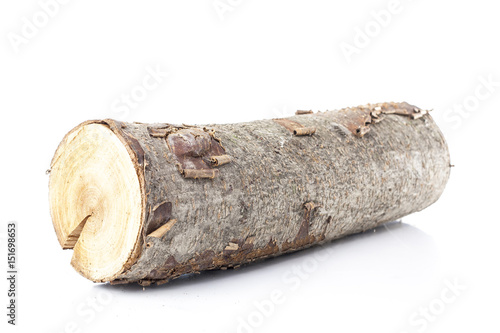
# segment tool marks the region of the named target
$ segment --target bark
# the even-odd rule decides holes
[[[428,113],[406,103],[385,103],[325,112],[298,111],[296,115],[285,119],[256,121],[247,123],[195,126],[164,124],[123,123],[112,120],[86,122],[80,126],[92,123],[106,124],[125,143],[132,153],[143,195],[142,231],[135,248],[120,274],[110,278],[112,283],[138,282],[144,285],[166,282],[181,275],[206,270],[231,267],[297,250],[366,230],[426,208],[439,198],[449,177],[450,165],[448,149],[442,134]]]

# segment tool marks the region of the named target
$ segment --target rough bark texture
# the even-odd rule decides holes
[[[144,179],[144,219],[142,236],[126,270],[111,283],[139,282],[145,286],[153,282],[162,283],[184,274],[225,267],[232,267],[256,260],[278,255],[369,229],[423,209],[436,201],[442,192],[449,177],[450,164],[447,146],[442,134],[428,113],[406,103],[382,103],[340,110],[314,113],[301,111],[286,120],[266,120],[235,124],[195,126],[160,124],[121,123],[113,120],[93,121],[106,124],[129,145],[135,154],[138,176]],[[154,231],[174,219],[168,227],[152,235]]]

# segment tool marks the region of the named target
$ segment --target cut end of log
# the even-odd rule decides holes
[[[131,155],[118,136],[105,124],[87,123],[79,126],[66,135],[56,152],[52,161],[49,185],[50,210],[57,237],[63,249],[73,249],[72,266],[88,279],[97,282],[111,281],[126,268],[136,248],[141,227],[142,208],[141,188]]]

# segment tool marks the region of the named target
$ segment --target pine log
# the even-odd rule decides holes
[[[58,147],[51,163],[49,189],[51,215],[58,239],[63,249],[73,249],[72,266],[85,277],[95,282],[160,284],[183,275],[213,269],[237,267],[243,264],[297,250],[367,230],[425,208],[435,202],[443,191],[450,174],[450,159],[445,139],[428,112],[407,103],[381,103],[325,112],[299,111],[289,118],[255,121],[246,123],[193,126],[188,125],[127,123],[109,119],[84,122],[69,132]]]

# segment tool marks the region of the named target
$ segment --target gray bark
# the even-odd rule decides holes
[[[428,113],[406,103],[385,103],[348,109],[311,114],[306,111],[288,118],[291,129],[281,121],[265,120],[243,123],[193,127],[160,124],[121,123],[111,120],[103,120],[118,135],[125,139],[136,154],[138,175],[144,178],[145,210],[141,250],[131,261],[128,267],[113,283],[139,282],[145,286],[153,282],[162,283],[184,274],[225,267],[230,267],[300,249],[363,231],[423,209],[435,202],[441,194],[449,177],[450,165],[448,149],[442,134]],[[162,238],[147,236],[172,218],[178,220]],[[209,158],[215,155],[229,155],[231,162],[221,165],[210,165]],[[176,138],[186,143],[189,147],[180,147]],[[200,168],[201,173],[191,173]]]

